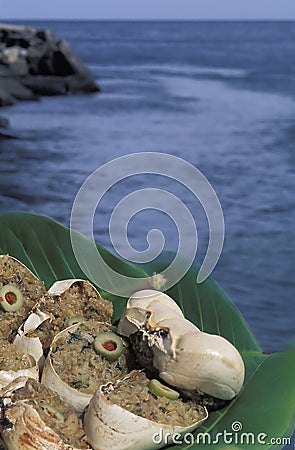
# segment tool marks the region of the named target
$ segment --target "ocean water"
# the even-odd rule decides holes
[[[45,98],[38,102],[26,102],[1,110],[9,118],[13,127],[21,136],[21,140],[0,142],[0,212],[23,210],[48,215],[68,226],[74,200],[81,185],[94,170],[117,157],[138,152],[160,152],[180,157],[197,167],[211,183],[221,203],[225,221],[225,239],[223,251],[213,275],[245,316],[263,349],[271,352],[284,348],[294,335],[294,273],[295,251],[294,213],[295,73],[295,22],[249,23],[245,22],[27,22],[31,25],[53,29],[59,37],[67,39],[81,59],[89,66],[101,88],[100,94]],[[204,211],[189,190],[176,181],[154,175],[135,175],[112,186],[101,201],[95,215],[94,230],[96,239],[112,251],[112,244],[109,234],[109,221],[116,204],[136,190],[146,188],[167,189],[183,202],[190,211],[197,225],[199,242],[197,260],[201,262],[208,244],[208,225]],[[165,237],[164,251],[176,251],[178,243],[177,226],[162,211],[140,211],[130,220],[128,231],[129,241],[138,252],[147,248],[146,236],[149,230],[159,227]],[[192,238],[189,234],[186,239],[187,250]],[[121,175],[117,164],[114,179]]]

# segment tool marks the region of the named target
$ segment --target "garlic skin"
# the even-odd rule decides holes
[[[244,363],[239,352],[231,343],[221,336],[201,332],[198,328],[184,317],[177,304],[169,296],[156,291],[146,290],[135,293],[128,301],[117,331],[124,336],[131,338],[134,333],[141,333],[142,339],[152,351],[153,356],[151,363],[154,368],[158,370],[159,377],[171,385],[177,388],[190,391],[198,391],[223,400],[230,400],[239,393],[243,385],[245,373]]]

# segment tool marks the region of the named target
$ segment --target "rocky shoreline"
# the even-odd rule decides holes
[[[37,100],[42,96],[63,95],[79,93],[92,93],[100,90],[90,72],[74,53],[66,41],[57,39],[52,31],[48,29],[42,30],[24,26],[5,24],[0,24],[0,106],[10,106],[18,101],[29,100]],[[9,132],[9,123],[5,117],[0,116],[0,136],[10,138],[14,135]]]

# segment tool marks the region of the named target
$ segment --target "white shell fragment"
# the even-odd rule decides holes
[[[48,291],[48,295],[49,294],[53,296],[60,296],[74,284],[74,283],[79,282],[83,282],[87,284],[91,284],[86,280],[80,279],[65,279],[67,280],[63,280],[57,281],[52,285]],[[96,291],[99,297],[100,297],[100,294]]]
[[[46,320],[50,319],[49,315],[37,309],[31,313],[27,320],[25,322],[19,329],[17,334],[13,342],[19,349],[32,355],[39,365],[40,369],[44,363],[44,358],[42,345],[40,339],[37,337],[28,337],[27,334],[35,330]]]
[[[109,401],[105,394],[105,389],[112,389],[112,383],[98,388],[90,402],[85,414],[84,421],[84,427],[87,438],[87,440],[94,450],[142,450],[159,448],[167,444],[167,442],[157,443],[153,440],[153,436],[158,434],[161,430],[165,436],[171,436],[177,433],[187,433],[193,431],[209,416],[205,408],[203,417],[189,427],[185,428],[157,423],[151,420],[136,415]]]
[[[167,308],[169,308],[170,317],[177,317],[184,318],[183,314],[176,302],[167,295],[161,292],[153,290],[141,290],[132,295],[128,301],[127,305],[118,327],[118,333],[127,337],[137,331],[144,324],[148,313],[152,314],[158,307],[162,312],[163,318],[167,318]],[[166,309],[166,315],[164,314]]]
[[[159,371],[159,377],[174,387],[185,390],[201,392],[223,400],[229,400],[239,393],[243,385],[245,372],[243,361],[239,352],[232,344],[223,337],[202,332],[194,325],[184,318],[176,303],[166,295],[155,291],[139,291],[128,300],[125,310],[118,327],[119,334],[129,337],[134,333],[140,331],[142,335],[142,339],[146,341],[153,352],[152,366]]]
[[[10,383],[19,377],[26,377],[33,378],[36,380],[40,379],[39,378],[39,369],[33,357],[30,357],[32,364],[30,368],[18,370],[17,371],[11,370],[1,370],[0,373],[0,389],[2,389],[9,385]],[[1,390],[1,394],[2,396],[2,392]]]
[[[45,361],[41,379],[41,383],[59,394],[60,398],[68,405],[70,409],[74,411],[78,414],[82,413],[82,412],[88,404],[92,396],[89,394],[83,393],[76,389],[63,382],[55,370],[52,363],[51,355],[52,347],[57,339],[61,336],[70,332],[74,332],[78,328],[79,324],[76,324],[69,327],[57,334],[53,340],[47,357]]]
[[[80,450],[64,443],[57,433],[46,425],[32,405],[28,404],[25,400],[13,403],[11,397],[16,390],[26,385],[27,377],[23,377],[16,380],[8,386],[6,390],[2,393],[3,399],[3,409],[2,414],[5,414],[5,419],[9,422],[10,426],[1,430],[1,436],[5,444],[7,450]]]

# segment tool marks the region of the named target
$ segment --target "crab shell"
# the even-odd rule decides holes
[[[17,334],[14,340],[14,344],[18,346],[18,348],[32,355],[38,363],[40,368],[42,369],[45,361],[43,349],[41,341],[38,337],[29,337],[26,335],[30,332],[34,331],[44,322],[53,318],[52,316],[36,308],[29,316],[23,325],[19,329]],[[78,282],[82,282],[86,284],[91,284],[87,280],[79,279],[67,279],[65,280],[57,281],[52,285],[48,291],[48,294],[52,296],[60,296],[70,288],[74,283]],[[92,284],[91,285],[99,297],[101,297],[99,293]]]
[[[137,331],[141,331],[143,339],[147,340],[148,344],[153,350],[152,366],[158,370],[159,377],[174,387],[184,390],[201,392],[220,399],[229,400],[239,393],[243,385],[245,372],[243,361],[239,352],[232,344],[223,337],[202,332],[194,325],[178,313],[174,301],[170,298],[170,306],[165,295],[165,304],[160,303],[164,295],[155,291],[153,296],[151,291],[139,291],[130,298],[118,327],[118,332],[123,335],[129,337]],[[165,334],[158,332],[164,330]]]
[[[171,436],[177,433],[181,434],[190,432],[194,430],[208,417],[208,413],[205,407],[201,418],[190,426],[185,428],[181,427],[158,423],[153,421],[136,415],[126,410],[120,406],[108,400],[105,394],[105,390],[112,389],[113,384],[109,383],[99,387],[90,402],[84,417],[84,428],[88,442],[94,450],[142,450],[160,448],[169,442],[154,443],[153,436],[158,436],[159,432],[163,433],[166,436]]]
[[[27,338],[26,335],[30,330],[35,330],[41,323],[49,318],[49,316],[36,309],[36,311],[30,314],[26,320],[21,326],[18,330],[13,342],[19,349],[26,353],[30,354],[39,365],[40,369],[42,365],[38,362],[42,362],[43,352],[42,346],[40,340],[37,338]],[[33,272],[17,259],[11,256],[8,257],[13,260],[26,269],[31,276],[36,280],[40,281]],[[17,376],[29,376],[29,373],[24,372]],[[8,255],[0,255],[0,259],[5,257]],[[1,374],[0,377],[1,380]]]
[[[59,296],[61,295],[73,285],[74,283],[79,282],[83,282],[87,284],[92,284],[86,280],[80,279],[64,279],[66,280],[61,280],[57,281],[52,285],[48,291],[48,295],[49,294],[53,296]],[[93,285],[90,285],[94,288],[100,298],[100,295]]]
[[[5,413],[5,417],[12,426],[8,428],[4,428],[1,432],[1,436],[6,446],[7,450],[79,450],[63,442],[56,432],[46,425],[32,405],[30,405],[24,401],[20,401],[15,404],[12,403],[11,397],[16,390],[26,385],[27,377],[21,377],[16,380],[7,387],[2,394],[4,400],[4,404],[2,414]]]
[[[72,410],[80,415],[88,404],[92,396],[91,394],[83,393],[76,389],[70,386],[62,380],[55,370],[52,363],[51,355],[53,346],[58,339],[64,334],[71,332],[75,332],[79,325],[80,324],[74,324],[57,334],[53,340],[47,357],[45,361],[41,379],[41,383],[47,387],[58,393],[60,397],[69,407]]]
[[[21,266],[35,279],[40,282],[42,281],[28,268],[28,267],[16,258],[8,254],[0,254],[0,259],[4,258],[8,258],[16,262]],[[45,287],[44,288],[45,290]]]
[[[40,283],[42,283],[44,287],[44,294],[45,292],[45,288],[44,284],[28,267],[16,258],[10,255],[6,254],[0,254],[0,259],[4,258],[8,258],[16,262],[20,266],[25,269],[30,276],[34,279]]]
[[[35,280],[42,284],[44,288],[44,293],[40,295],[44,295],[46,291],[44,284],[27,266],[17,259],[7,254],[1,254],[0,257],[0,259],[7,258],[15,262],[24,269],[27,273],[29,275]],[[24,351],[27,352],[26,348],[20,346],[19,348]],[[37,302],[37,300],[35,303],[36,306]],[[35,357],[35,356],[34,354],[31,355]],[[27,353],[31,354],[30,352]],[[37,359],[35,358],[36,360],[37,362]],[[33,304],[32,307],[34,306]]]
[[[171,299],[168,295],[158,291],[145,289],[137,292],[130,297],[127,304],[123,315],[118,326],[118,333],[128,337],[142,327],[146,320],[147,312],[154,312],[158,307],[157,318],[159,318],[161,313],[163,318],[167,318],[167,311],[169,311],[168,317],[185,318],[181,310],[175,301]]]
[[[42,344],[38,337],[28,337],[27,334],[32,331],[36,330],[44,321],[50,319],[49,315],[43,312],[36,308],[35,311],[31,313],[27,319],[24,323],[18,330],[17,334],[14,339],[13,343],[21,350],[33,356],[36,361],[42,370],[45,361]]]
[[[39,378],[39,369],[37,363],[31,355],[30,358],[32,365],[30,368],[17,370],[18,371],[10,370],[6,371],[1,369],[0,374],[0,390],[3,389],[16,379],[20,377],[26,377],[33,378],[36,380],[40,379]],[[2,396],[2,392],[1,390],[1,394]]]

